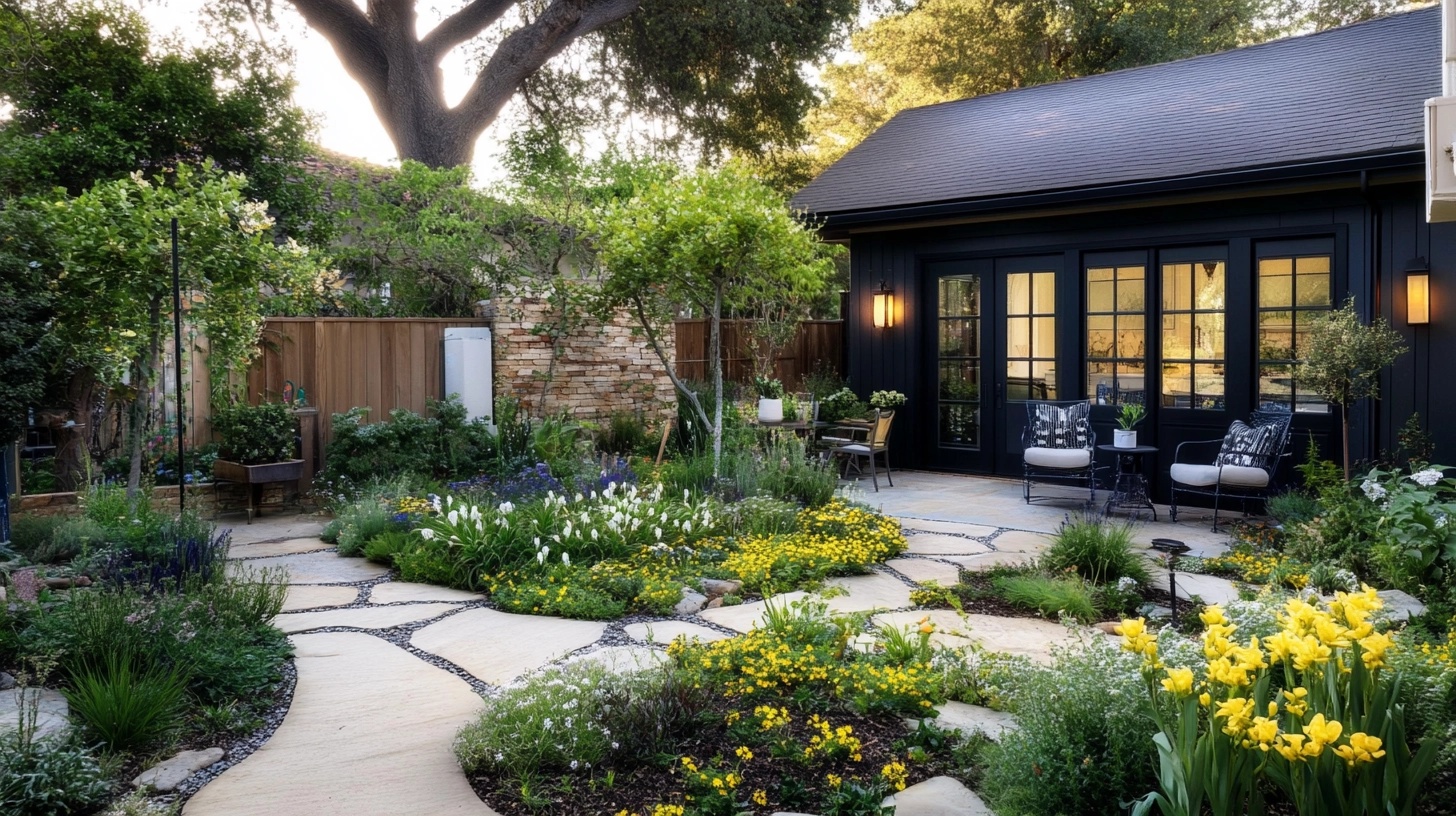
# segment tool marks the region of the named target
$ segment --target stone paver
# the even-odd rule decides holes
[[[768,601],[757,601],[749,603],[703,610],[698,616],[716,624],[745,634],[762,621]],[[773,604],[777,607],[782,607],[808,596],[807,592],[792,592],[774,597]]]
[[[669,659],[663,651],[646,646],[610,646],[573,656],[565,662],[570,663],[595,663],[616,674],[641,671],[658,667]]]
[[[287,539],[312,538],[317,539],[327,522],[323,517],[313,515],[270,513],[255,519],[249,524],[242,520],[231,520],[232,544],[236,546],[260,542]]]
[[[958,566],[941,561],[921,558],[897,558],[885,562],[885,566],[918,583],[935,582],[941,586],[952,586],[959,581],[959,571]]]
[[[637,641],[665,645],[670,643],[682,634],[690,641],[695,638],[705,642],[711,642],[729,637],[720,631],[687,621],[677,620],[658,621],[631,624],[624,627],[625,634]]]
[[[991,541],[992,547],[999,552],[1040,553],[1046,550],[1052,543],[1051,537],[1045,534],[1019,530],[1011,530],[1002,532]]]
[[[981,543],[964,538],[941,534],[925,533],[907,537],[907,553],[936,556],[953,555],[971,555],[989,552],[991,548]]]
[[[961,616],[950,610],[888,612],[874,617],[875,623],[901,627],[912,627],[928,615],[938,629],[931,639],[938,644],[953,647],[963,647],[975,642],[991,651],[1023,656],[1042,664],[1050,664],[1052,649],[1073,644],[1086,636],[1086,630],[1069,628],[1049,621],[1029,618],[1006,618],[977,614]]]
[[[274,618],[274,625],[287,634],[328,627],[352,627],[364,629],[383,629],[430,619],[460,607],[456,604],[442,603],[404,605],[391,607],[359,607],[300,613],[282,614]]]
[[[930,533],[944,533],[985,538],[995,532],[997,528],[981,525],[901,517],[900,519],[902,528]]]
[[[903,608],[911,605],[909,597],[911,588],[901,580],[891,575],[876,573],[870,575],[841,577],[828,580],[826,586],[848,591],[846,595],[838,595],[827,600],[830,612],[841,613]]]
[[[358,599],[360,592],[359,588],[351,586],[319,586],[298,584],[290,586],[282,611],[287,612],[324,607],[343,606],[354,603]]]
[[[369,597],[371,603],[379,604],[426,601],[479,601],[485,597],[477,593],[425,584],[395,581],[375,585]]]
[[[884,806],[893,806],[896,816],[995,816],[978,795],[953,778],[941,776],[929,779],[910,787],[884,800]]]
[[[933,720],[936,725],[945,729],[956,729],[967,735],[977,732],[981,733],[994,740],[999,740],[1002,734],[1019,728],[1014,715],[984,707],[951,701],[936,707],[937,716]]]
[[[1034,559],[1035,555],[1029,553],[1013,552],[991,552],[977,556],[943,556],[944,560],[958,564],[967,571],[977,572],[987,570],[1000,565],[1026,565]]]
[[[223,749],[214,747],[203,750],[183,751],[163,762],[148,768],[132,780],[132,786],[139,788],[147,787],[159,792],[171,792],[196,771],[206,768],[223,759],[225,753]]]
[[[235,544],[229,547],[228,557],[232,559],[246,559],[285,555],[290,555],[327,549],[331,546],[316,537],[298,538],[250,544]]]
[[[1194,573],[1176,572],[1177,597],[1184,599],[1200,598],[1205,604],[1226,604],[1239,598],[1239,589],[1232,581],[1216,576]],[[1169,586],[1168,574],[1165,569],[1161,571],[1152,571],[1152,586],[1166,592]]]
[[[201,789],[185,806],[184,816],[395,816],[408,812],[445,816],[496,816],[476,797],[450,751],[456,732],[482,709],[484,703],[466,682],[374,636],[362,633],[322,633],[294,636],[298,682],[285,721],[263,747]]]
[[[255,559],[242,562],[230,562],[230,570],[283,568],[289,571],[291,584],[328,584],[351,583],[375,579],[388,574],[388,568],[361,558],[344,558],[331,551],[306,554]]]
[[[502,684],[571,652],[597,642],[605,630],[606,624],[528,615],[517,615],[482,608],[465,611],[415,632],[410,641],[413,646],[450,661],[486,683]]]
[[[37,739],[62,733],[69,728],[69,708],[65,697],[58,691],[42,688],[16,688],[0,692],[0,734],[11,732],[20,726],[23,717],[29,718],[28,706],[35,705],[34,734]]]

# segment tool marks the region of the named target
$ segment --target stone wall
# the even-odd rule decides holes
[[[224,515],[241,519],[246,519],[247,486],[233,483],[206,484],[188,487],[186,499],[186,507],[203,518],[214,519]],[[74,491],[57,493],[24,495],[12,501],[11,510],[14,515],[40,516],[76,515],[81,512],[78,496]],[[263,511],[276,511],[300,506],[300,498],[295,483],[272,483],[262,487],[259,507]],[[175,513],[178,505],[177,486],[156,486],[151,493],[151,504],[154,510],[165,513]]]
[[[552,360],[552,338],[533,332],[534,328],[551,322],[550,305],[540,297],[517,297],[494,305],[495,372],[499,396],[514,396],[535,415],[567,414],[580,419],[604,418],[617,411],[642,410],[647,416],[667,416],[674,405],[674,387],[646,340],[633,334],[634,321],[623,311],[605,326],[593,320],[563,340],[543,411],[539,410],[543,385]],[[670,327],[662,339],[669,360],[673,360],[674,337]]]

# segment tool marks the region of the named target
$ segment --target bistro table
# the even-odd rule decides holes
[[[1134,509],[1134,518],[1139,518],[1144,509],[1151,511],[1153,520],[1157,522],[1157,512],[1150,498],[1148,484],[1144,474],[1144,456],[1158,452],[1159,448],[1155,446],[1143,445],[1132,447],[1119,447],[1108,443],[1096,446],[1100,450],[1115,453],[1118,458],[1118,467],[1112,490],[1103,508],[1103,516],[1109,516],[1117,510]]]

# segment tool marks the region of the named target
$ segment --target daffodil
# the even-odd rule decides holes
[[[1386,752],[1382,748],[1382,740],[1377,737],[1370,736],[1362,732],[1356,732],[1349,735],[1349,745],[1335,747],[1334,752],[1345,760],[1348,766],[1353,768],[1358,763],[1370,763],[1384,756]]]
[[[1163,689],[1180,697],[1186,697],[1192,693],[1194,676],[1192,670],[1188,668],[1171,668],[1166,671],[1167,677],[1162,682]]]
[[[1309,738],[1311,745],[1317,745],[1321,747],[1335,743],[1342,732],[1344,726],[1338,721],[1327,721],[1323,713],[1316,713],[1308,724],[1304,725],[1302,729],[1305,735]]]
[[[1362,660],[1367,669],[1373,670],[1385,667],[1385,655],[1394,645],[1393,641],[1386,633],[1374,633],[1362,638],[1358,642],[1362,651]]]
[[[1289,714],[1295,717],[1302,718],[1307,709],[1307,702],[1308,690],[1302,686],[1283,691],[1284,710]]]

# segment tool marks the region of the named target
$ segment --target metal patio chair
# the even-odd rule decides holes
[[[1089,491],[1089,502],[1096,503],[1095,431],[1091,427],[1090,404],[1087,400],[1068,401],[1030,401],[1026,402],[1027,420],[1022,432],[1023,460],[1023,496],[1028,505],[1035,499],[1056,498],[1051,496],[1032,496],[1033,483],[1073,485],[1085,484]]]
[[[1287,410],[1257,410],[1252,413],[1249,422],[1236,421],[1221,439],[1182,442],[1176,448],[1170,475],[1172,491],[1169,517],[1176,523],[1179,511],[1178,498],[1180,493],[1212,497],[1214,502],[1213,530],[1218,531],[1220,506],[1224,498],[1239,498],[1243,515],[1248,516],[1247,505],[1248,499],[1265,499],[1275,492],[1277,471],[1282,460],[1289,455],[1293,414]],[[1214,445],[1220,446],[1211,461],[1194,455],[1194,451],[1210,449]]]

